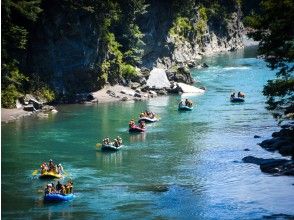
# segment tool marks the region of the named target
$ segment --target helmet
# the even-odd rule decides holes
[[[49,162],[52,162],[54,160],[50,159]]]

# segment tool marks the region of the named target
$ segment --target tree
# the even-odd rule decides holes
[[[38,14],[42,12],[40,7],[41,0],[25,0],[21,1],[3,0],[1,4],[2,18],[1,58],[1,85],[2,85],[1,89],[2,107],[15,107],[15,100],[21,96],[24,90],[24,85],[28,82],[28,78],[19,69],[20,61],[23,57],[27,48],[27,44],[29,36],[29,27],[38,19]]]
[[[282,0],[278,1],[272,0],[265,0],[261,1],[261,9],[260,14],[250,16],[249,23],[256,31],[250,35],[256,40],[259,40],[259,52],[264,56],[268,66],[273,70],[277,70],[276,79],[268,81],[264,88],[263,93],[267,98],[268,109],[275,111],[275,116],[280,116],[284,115],[293,117],[294,107],[294,80],[293,76],[294,66],[293,62],[294,56],[294,2],[291,0]]]

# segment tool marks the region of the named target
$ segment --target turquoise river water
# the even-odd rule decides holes
[[[255,58],[255,52],[252,48],[232,53],[215,56],[205,59],[210,68],[192,71],[198,85],[206,86],[207,91],[204,95],[190,97],[197,105],[192,112],[178,112],[177,107],[180,96],[164,96],[141,102],[131,102],[91,105],[69,105],[57,106],[59,112],[46,119],[29,118],[2,125],[1,148],[1,168],[2,219],[221,219],[257,219],[280,215],[288,217],[294,215],[294,177],[277,177],[262,173],[257,165],[242,163],[242,158],[249,155],[266,158],[280,158],[279,153],[269,153],[256,144],[269,137],[273,131],[278,131],[276,122],[265,108],[265,99],[262,95],[262,89],[266,81],[275,77],[275,73],[270,71],[262,60]],[[54,204],[44,204],[42,190],[48,182],[32,176],[33,171],[50,158],[62,163],[67,175],[64,181],[70,178],[74,181],[75,199],[69,202]],[[159,122],[148,126],[147,133],[132,135],[127,132],[128,122],[131,118],[137,119],[138,113],[146,108],[157,113],[162,117]],[[122,137],[126,147],[115,153],[106,153],[96,149],[95,144],[106,136],[114,137],[118,135]],[[246,92],[246,102],[242,104],[230,104],[229,95],[234,90]],[[260,135],[261,139],[254,139],[253,135]],[[247,147],[251,151],[244,151]]]

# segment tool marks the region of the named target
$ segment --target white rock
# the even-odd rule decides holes
[[[134,96],[135,95],[135,91],[133,90],[131,90],[126,93],[130,96]]]
[[[151,87],[149,88],[155,87],[157,89],[168,88],[170,87],[170,83],[166,75],[166,73],[164,69],[157,68],[153,68],[147,81],[147,86]]]
[[[156,92],[151,90],[150,92],[149,90],[149,94],[153,95],[157,95],[157,93]]]
[[[55,109],[52,109],[51,111],[52,113],[56,113],[59,112]]]
[[[23,107],[19,100],[17,98],[16,103],[16,108],[19,109]]]
[[[204,90],[199,88],[183,83],[178,83],[178,85],[181,89],[183,92],[184,93],[191,93],[198,94],[202,94],[206,91]]]

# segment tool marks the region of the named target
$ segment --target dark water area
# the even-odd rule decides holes
[[[283,176],[277,177],[262,173],[256,165],[242,163],[242,158],[249,155],[266,158],[282,158],[279,154],[265,151],[256,144],[270,137],[272,132],[278,130],[277,124],[265,107],[265,98],[262,94],[263,85],[270,79],[275,78],[275,73],[269,70],[263,60],[256,59],[256,52],[253,48],[212,57],[205,59],[210,68],[192,71],[198,85],[206,86],[207,92],[201,96],[188,96],[197,104],[192,112],[180,112],[176,109],[181,96],[163,96],[143,102],[131,102],[89,105],[66,105],[57,107],[59,111],[56,115],[50,115],[48,119],[29,118],[2,125],[1,144],[1,192],[2,196],[1,205],[2,219],[258,219],[268,216],[282,216],[286,218],[294,214],[294,178]],[[48,182],[32,176],[33,171],[50,158],[61,163],[68,174],[64,180],[73,179],[76,198],[72,201],[55,204],[44,204],[42,190]],[[145,134],[131,134],[127,133],[128,121],[132,118],[137,119],[139,112],[147,109],[158,113],[161,118],[159,122],[149,125]],[[111,153],[102,152],[94,146],[106,136],[115,137],[122,136],[126,147],[117,152]],[[246,102],[241,104],[233,104],[229,102],[230,92],[239,90],[246,93]],[[253,135],[260,135],[261,139],[254,139]],[[243,151],[246,147],[251,151]]]

